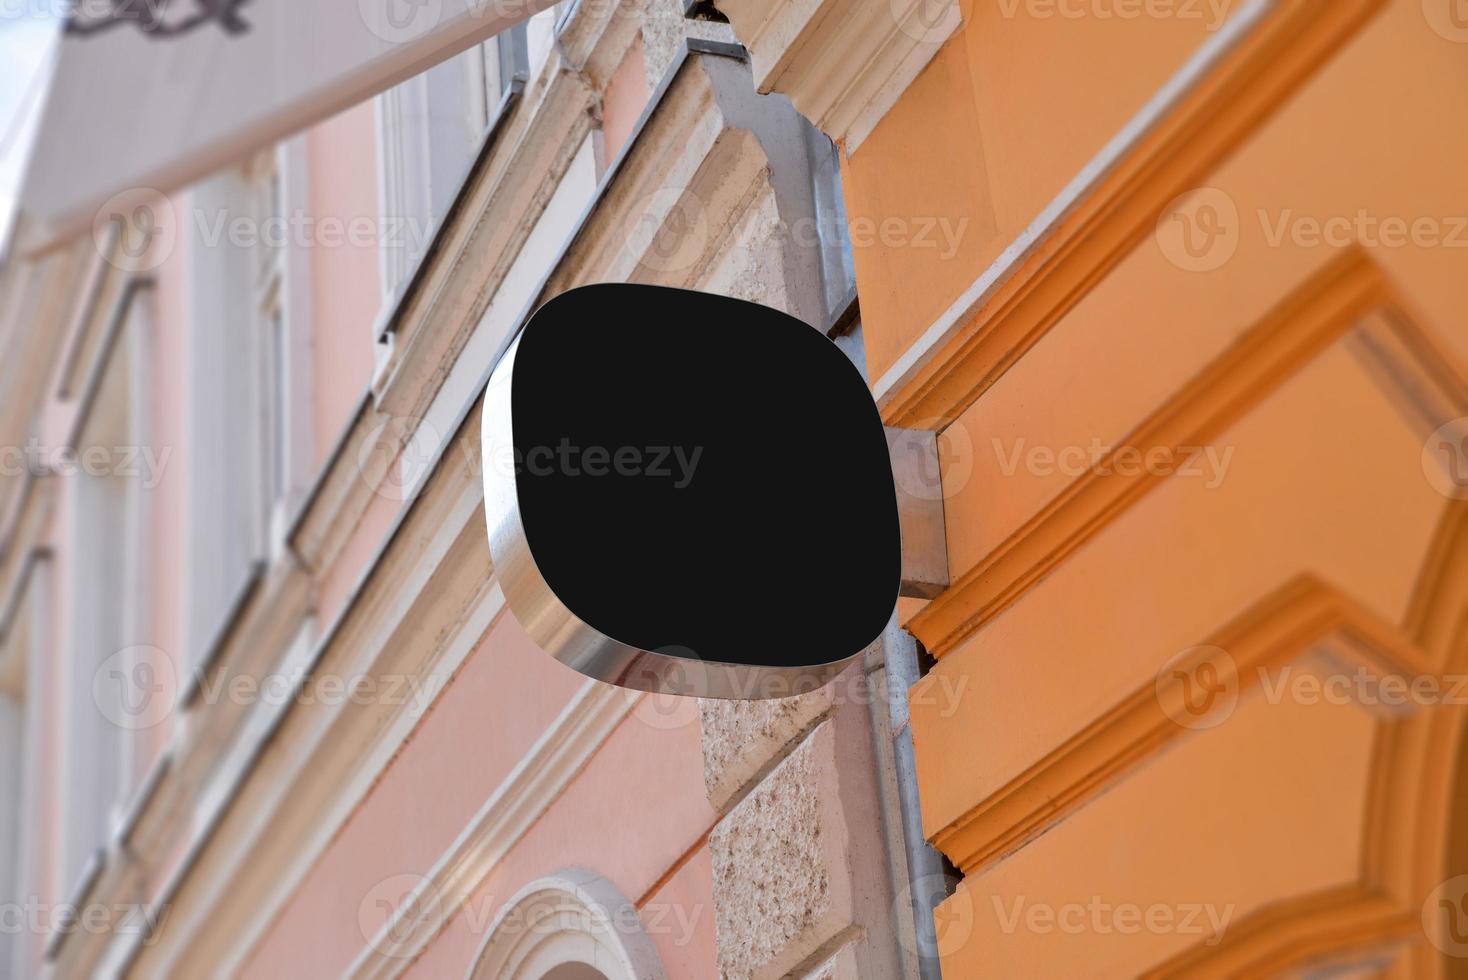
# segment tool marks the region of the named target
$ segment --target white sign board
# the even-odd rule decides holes
[[[554,0],[74,0],[67,30],[20,198],[26,225],[21,249],[32,250],[86,230],[100,206],[117,193],[138,189],[173,190],[375,94],[549,7]]]

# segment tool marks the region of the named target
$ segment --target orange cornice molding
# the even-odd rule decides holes
[[[1255,912],[1230,928],[1224,940],[1214,946],[1199,944],[1140,976],[1145,980],[1161,980],[1277,976],[1309,964],[1323,966],[1348,959],[1358,960],[1376,952],[1385,954],[1420,932],[1420,918],[1371,888],[1356,884],[1289,899]]]
[[[1010,783],[934,835],[933,842],[967,874],[973,874],[1020,847],[1069,815],[1145,760],[1194,731],[1173,719],[1186,717],[1186,679],[1165,676],[1155,683],[1146,683]],[[1435,676],[1431,663],[1406,634],[1336,588],[1306,574],[1270,592],[1204,642],[1226,652],[1231,659],[1238,696],[1242,700],[1261,686],[1261,674],[1322,653],[1334,662],[1363,668],[1373,677],[1401,676],[1409,678]],[[1397,710],[1410,713],[1410,704]]]
[[[1428,650],[1441,651],[1440,658],[1446,660],[1450,653],[1447,638],[1462,631],[1463,596],[1468,596],[1468,562],[1463,561],[1468,552],[1468,500],[1454,500],[1444,511],[1419,574],[1405,620],[1405,626]],[[1456,601],[1443,601],[1447,596]]]
[[[1348,330],[1361,315],[1388,301],[1388,286],[1378,266],[1359,249],[1347,249],[1334,258],[1135,429],[1112,454],[1126,448],[1167,447],[1172,450],[1209,443]],[[1013,603],[1091,537],[1162,482],[1163,477],[1151,473],[1119,474],[1109,458],[1077,479],[913,617],[909,627],[935,656],[942,656]]]
[[[998,283],[958,317],[962,325],[917,368],[880,396],[885,421],[894,426],[940,428],[956,419],[1097,285],[1150,232],[1166,204],[1195,186],[1211,172],[1382,6],[1384,0],[1280,0],[1279,9],[1268,16],[1117,159],[1104,161],[1104,176],[1037,239],[1038,244],[998,278]]]

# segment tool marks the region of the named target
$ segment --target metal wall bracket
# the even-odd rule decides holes
[[[885,427],[897,498],[901,538],[902,573],[900,594],[905,597],[931,599],[942,593],[950,584],[944,518],[944,499],[936,431]]]

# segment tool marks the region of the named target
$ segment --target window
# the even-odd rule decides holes
[[[379,259],[384,304],[392,301],[418,261],[437,222],[443,219],[460,189],[485,132],[516,79],[527,80],[536,76],[548,61],[558,32],[577,6],[575,0],[564,0],[495,37],[443,62],[383,93],[376,101],[379,137],[380,209],[384,227],[402,227],[403,235],[384,236]]]
[[[187,491],[189,619],[187,671],[207,649],[245,589],[249,588],[263,565],[281,554],[293,509],[311,477],[310,354],[307,290],[292,287],[309,274],[309,240],[298,240],[306,180],[303,142],[292,141],[198,184],[190,193],[191,235],[187,243]]]
[[[260,233],[253,237],[256,254],[252,308],[255,331],[259,331],[258,383],[261,423],[258,450],[261,500],[265,510],[261,525],[270,539],[275,505],[286,498],[289,466],[288,455],[291,437],[288,419],[289,340],[285,324],[283,279],[289,248],[287,212],[277,150],[257,156],[247,171],[254,198],[252,218],[259,223]]]
[[[383,93],[376,101],[379,137],[380,209],[384,227],[401,227],[402,234],[383,236],[379,260],[384,303],[395,295],[421,255],[435,222],[443,218],[457,193],[482,136],[515,79],[527,77],[527,26],[523,23],[490,40],[441,63]]]
[[[636,909],[609,881],[591,871],[575,869],[542,879],[525,887],[499,911],[489,936],[469,974],[469,980],[498,980],[503,977],[522,977],[528,980],[663,980],[665,973],[650,939],[641,930],[628,927],[638,921]]]
[[[128,728],[129,691],[108,674],[129,668],[118,657],[136,642],[144,603],[139,596],[146,579],[141,553],[144,531],[142,478],[127,462],[131,448],[147,445],[141,366],[151,324],[151,293],[130,286],[123,295],[118,330],[78,406],[82,421],[74,448],[79,464],[61,475],[61,491],[70,537],[63,564],[67,578],[64,638],[63,808],[65,829],[62,839],[62,886],[76,888],[93,853],[107,844],[139,769],[137,730]]]
[[[532,79],[538,74],[548,58],[558,32],[562,24],[560,13],[564,8],[568,13],[572,5],[567,2],[543,9],[525,22],[527,41],[529,75]]]
[[[609,980],[605,974],[591,966],[579,963],[568,963],[553,967],[541,980]]]

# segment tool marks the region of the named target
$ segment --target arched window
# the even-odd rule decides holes
[[[636,909],[609,881],[593,872],[576,868],[528,884],[501,909],[469,975],[469,980],[666,980],[659,958],[642,925]]]

